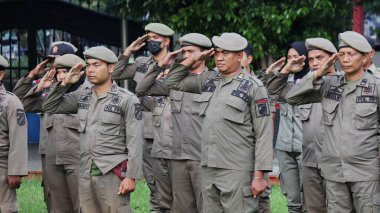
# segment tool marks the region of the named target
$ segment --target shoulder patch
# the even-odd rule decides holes
[[[267,98],[263,98],[265,99],[256,100],[255,103],[256,113],[256,117],[270,116],[268,115],[270,115],[269,102]]]
[[[134,114],[136,119],[138,120],[142,120],[143,116],[141,104],[137,103],[135,103],[134,106],[135,106],[135,110]]]
[[[17,123],[20,126],[24,126],[26,122],[25,114],[23,109],[17,109],[16,113]]]

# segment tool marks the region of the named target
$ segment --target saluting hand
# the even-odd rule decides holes
[[[148,37],[148,35],[146,34],[142,36],[137,38],[134,42],[133,42],[124,50],[123,55],[128,57],[134,52],[140,49],[146,44],[145,42]]]
[[[7,180],[9,188],[14,189],[19,188],[21,184],[21,180],[20,176],[9,176],[11,175],[7,176]]]
[[[35,77],[40,75],[44,73],[46,71],[45,66],[49,61],[49,59],[47,59],[38,64],[36,66],[34,69],[30,71],[27,77],[31,78],[35,78]]]
[[[135,190],[136,184],[134,179],[126,178],[120,183],[118,194],[124,195],[128,193],[133,192]]]
[[[329,69],[336,61],[338,57],[338,56],[337,52],[330,57],[329,58],[325,63],[325,64],[321,66],[318,70],[313,71],[314,80],[318,80],[319,79],[323,76],[327,74]]]
[[[303,56],[299,56],[289,61],[288,62],[285,66],[281,71],[281,73],[296,73],[301,71],[305,65],[305,62],[306,56],[302,55]]]
[[[280,71],[281,69],[285,64],[286,59],[287,58],[283,57],[282,58],[271,64],[266,70],[266,74],[270,74],[275,71]]]
[[[182,48],[179,49],[175,51],[171,52],[170,52],[161,60],[159,61],[158,66],[163,67],[165,67],[172,64],[177,57],[178,57],[179,53],[181,53],[182,49]]]
[[[40,81],[35,91],[36,92],[42,91],[42,90],[50,87],[53,83],[55,79],[55,77],[54,79],[56,73],[55,69],[50,69],[52,70],[48,71]]]
[[[215,53],[214,48],[212,48],[208,50],[205,50],[199,53],[195,53],[190,57],[180,63],[186,66],[190,66],[196,62],[199,61],[203,61],[210,57]]]
[[[62,86],[69,85],[76,83],[81,77],[84,73],[84,71],[81,71],[83,64],[81,63],[77,63],[77,64],[73,66],[67,74],[65,78],[62,83]]]

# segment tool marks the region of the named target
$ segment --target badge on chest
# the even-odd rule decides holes
[[[215,80],[213,79],[206,79],[206,80],[202,87],[202,92],[214,92],[216,88]]]
[[[340,88],[336,86],[332,86],[332,84],[329,89],[325,94],[324,97],[328,99],[331,99],[336,101],[340,101],[342,98],[343,88]]]
[[[240,84],[238,88],[237,89],[232,91],[231,95],[238,97],[242,99],[246,102],[250,102],[251,101],[251,97],[248,95],[250,87],[254,84],[251,81],[247,80],[243,80]]]

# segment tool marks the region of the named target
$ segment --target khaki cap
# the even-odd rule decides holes
[[[95,46],[97,47],[92,47],[84,51],[83,53],[86,60],[89,59],[97,59],[113,64],[113,63],[117,63],[118,59],[113,51],[103,46]]]
[[[310,38],[306,39],[305,44],[306,47],[308,51],[313,50],[321,50],[325,51],[329,53],[337,53],[337,50],[333,44],[328,40],[324,38],[316,37],[318,38]]]
[[[193,45],[208,48],[212,47],[212,43],[210,39],[204,35],[199,33],[189,33],[179,38],[178,41],[180,42],[181,46],[184,46]]]
[[[240,35],[236,33],[223,33],[220,37],[218,36],[213,36],[212,41],[215,46],[228,51],[241,51],[245,49],[247,47],[248,43],[246,39]]]
[[[340,33],[338,37],[339,39],[339,48],[344,47],[351,47],[362,53],[367,53],[371,52],[372,48],[365,37],[358,33],[353,31],[345,31],[347,32]]]
[[[5,68],[9,67],[9,63],[4,57],[0,55],[0,68]]]
[[[73,54],[65,54],[65,55],[57,57],[54,62],[54,65],[56,68],[63,67],[71,68],[72,67],[78,63],[82,63],[83,66],[85,66],[85,61],[83,60],[79,57]]]
[[[145,31],[149,32],[153,32],[163,36],[172,36],[174,33],[174,31],[166,25],[165,25],[161,23],[151,23],[145,26]]]

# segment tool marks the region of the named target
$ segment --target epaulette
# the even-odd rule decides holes
[[[255,76],[250,75],[246,75],[246,79],[247,78],[255,82],[256,82],[257,85],[261,87],[264,86],[263,82],[260,80]]]
[[[132,92],[125,88],[119,87],[119,92],[121,92],[128,95],[134,95]]]

